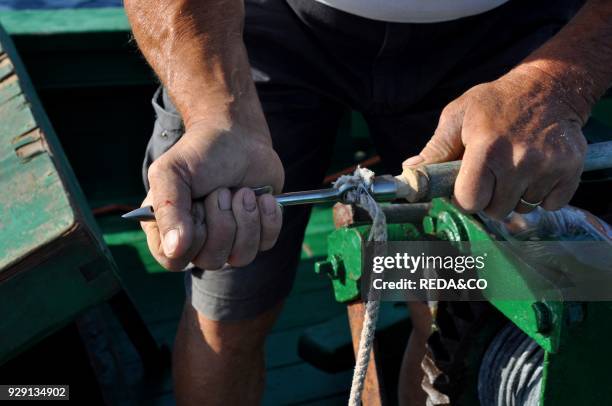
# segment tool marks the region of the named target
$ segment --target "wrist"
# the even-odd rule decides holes
[[[192,122],[185,122],[185,137],[188,138],[194,137],[212,141],[221,137],[238,147],[242,148],[246,151],[259,146],[272,148],[272,142],[268,127],[264,117],[258,104],[251,108],[251,111],[232,112],[228,110],[223,112],[217,111],[213,112],[209,110],[206,114],[199,116],[193,116]],[[249,116],[253,117],[251,119],[245,118]]]
[[[203,62],[191,64],[176,64],[176,71],[174,75],[169,75],[163,82],[182,117],[187,128],[193,123],[204,120],[214,120],[220,128],[227,126],[238,119],[238,115],[243,109],[244,104],[257,99],[256,94],[244,45],[240,42],[224,45],[224,50],[222,54],[211,55]]]
[[[518,66],[522,69],[536,69],[552,79],[556,86],[562,100],[571,105],[581,117],[584,124],[590,113],[591,109],[599,99],[612,84],[612,3],[607,0],[588,0],[571,21],[551,39],[530,55]]]
[[[536,61],[523,62],[512,70],[509,75],[518,77],[522,84],[528,83],[534,89],[541,93],[545,99],[564,105],[569,111],[573,113],[581,125],[585,124],[590,115],[592,108],[599,96],[594,97],[593,84],[588,75],[578,67],[573,67],[554,61],[534,60]]]

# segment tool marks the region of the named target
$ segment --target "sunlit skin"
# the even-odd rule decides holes
[[[269,131],[251,78],[248,59],[242,39],[244,8],[241,0],[125,0],[125,5],[137,44],[169,92],[184,121],[186,132],[179,142],[152,164],[149,171],[150,191],[143,204],[153,205],[157,222],[142,223],[152,254],[165,269],[179,271],[189,262],[206,269],[219,269],[226,263],[238,266],[251,262],[258,251],[272,248],[278,236],[283,215],[271,196],[255,197],[246,186],[271,185],[280,192],[284,179],[282,164],[272,147]],[[545,209],[555,209],[567,204],[577,188],[586,146],[581,131],[593,105],[609,86],[612,78],[612,1],[590,0],[564,29],[510,72],[495,81],[475,86],[445,108],[431,140],[419,155],[404,162],[405,167],[464,158],[455,187],[454,201],[467,212],[483,210],[499,219],[513,210],[524,212],[532,209],[518,201],[541,202]],[[176,399],[180,405],[256,404],[261,396],[263,381],[263,341],[279,310],[274,309],[254,319],[229,323],[206,319],[187,304],[179,330],[174,360]],[[419,362],[430,323],[422,305],[412,304],[415,329],[402,371],[400,397],[403,404],[416,405],[424,403]],[[200,203],[191,203],[195,198],[206,198]],[[241,388],[239,397],[232,388]]]

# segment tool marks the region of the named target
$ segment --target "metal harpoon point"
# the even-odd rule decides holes
[[[147,220],[153,218],[154,218],[154,212],[151,206],[144,206],[146,207],[141,207],[122,215],[121,217],[125,219],[136,220],[146,219]]]

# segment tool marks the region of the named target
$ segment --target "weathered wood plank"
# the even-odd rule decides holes
[[[21,90],[18,79],[16,75],[11,75],[0,82],[0,104],[4,104],[7,101],[21,93]]]
[[[0,55],[0,189],[4,192],[0,204],[0,364],[75,318],[83,310],[108,298],[119,289],[119,282],[113,273],[114,266],[107,248],[102,241],[82,193],[10,39],[0,27],[0,41],[3,51]]]
[[[0,116],[4,118],[0,124],[0,138],[4,143],[9,142],[4,148],[6,148],[18,137],[38,127],[30,107],[30,103],[22,93],[8,100],[0,106]]]
[[[0,56],[0,80],[3,80],[14,73],[14,69],[13,65],[11,61],[6,54],[2,54],[2,56]]]
[[[8,265],[20,261],[32,252],[62,236],[75,226],[75,219],[68,195],[52,160],[46,149],[46,145],[39,143],[42,134],[32,131],[38,128],[24,95],[20,94],[0,106],[0,188],[6,192],[0,207],[0,274],[9,270]]]

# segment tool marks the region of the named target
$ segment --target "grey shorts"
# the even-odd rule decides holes
[[[387,170],[393,173],[400,171],[402,160],[417,153],[435,130],[440,113],[444,106],[474,85],[493,80],[506,72],[558,31],[572,16],[581,4],[579,0],[555,0],[528,2],[514,0],[486,13],[454,21],[431,24],[404,24],[373,21],[335,10],[312,0],[247,0],[244,38],[260,100],[271,132],[273,144],[283,163],[285,172],[285,192],[319,187],[330,163],[333,146],[340,119],[351,109],[361,112],[368,124],[371,136]],[[277,244],[273,249],[259,254],[253,263],[245,267],[213,272],[197,269],[187,272],[185,286],[194,308],[207,317],[216,320],[232,320],[253,318],[284,299],[291,290],[310,209],[306,207],[288,207],[284,212],[284,224]],[[170,148],[183,134],[182,119],[161,87],[153,98],[156,121],[143,166],[143,177],[146,185],[146,172],[151,162]]]

